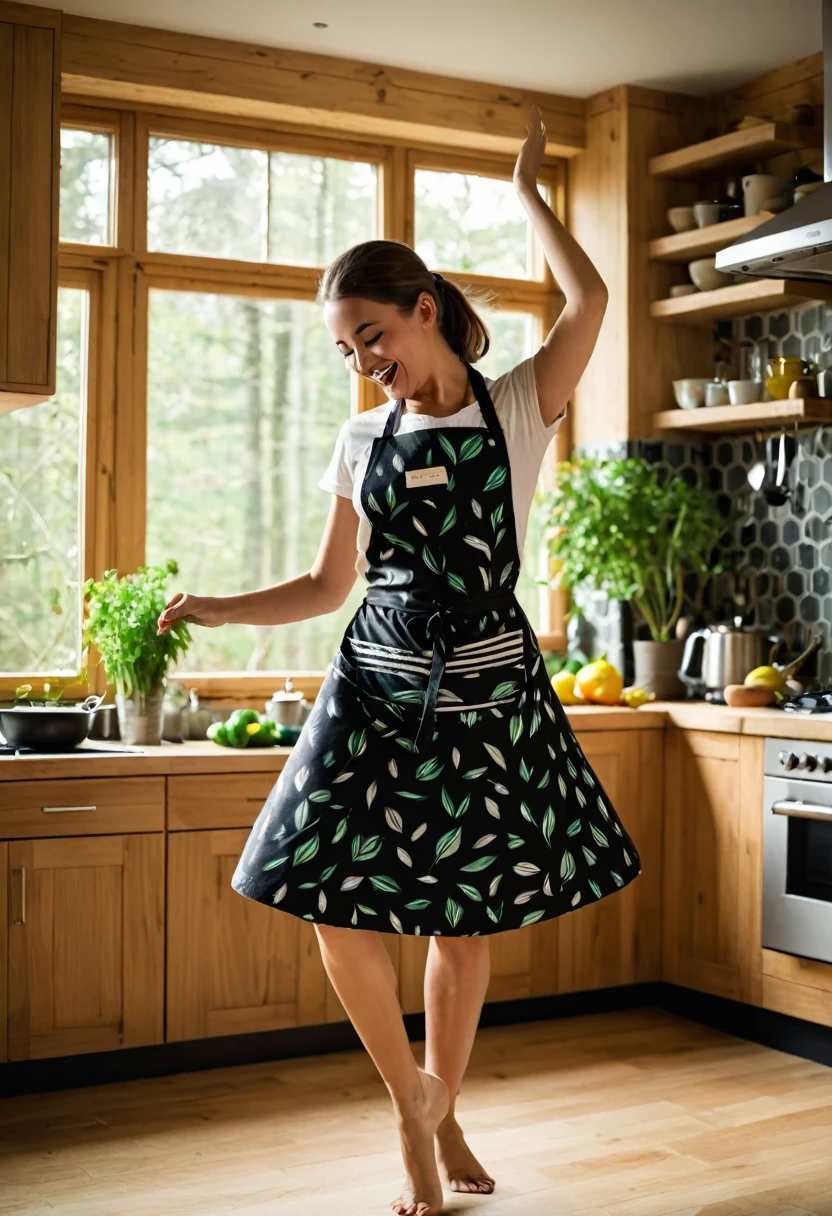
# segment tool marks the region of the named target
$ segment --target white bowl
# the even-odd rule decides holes
[[[715,264],[715,256],[694,260],[688,266],[690,277],[694,284],[702,291],[714,290],[720,287],[730,285],[733,281],[733,276],[716,269]]]
[[[672,381],[676,401],[680,408],[689,409],[702,407],[704,403],[705,386],[711,382],[706,378],[685,378]]]
[[[728,405],[730,400],[728,388],[724,382],[714,380],[709,382],[705,388],[705,407]]]
[[[692,230],[697,226],[695,220],[692,206],[676,206],[668,209],[667,214],[668,221],[674,232],[679,233]]]
[[[727,382],[730,404],[735,405],[749,404],[763,401],[763,387],[760,382],[752,380],[733,380]]]
[[[670,297],[674,298],[686,296],[694,293],[700,290],[692,283],[673,286],[669,289]]]

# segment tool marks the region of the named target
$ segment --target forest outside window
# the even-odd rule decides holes
[[[314,156],[151,135],[148,165],[148,250],[183,255],[323,268],[341,249],[376,235],[378,182],[376,165],[326,156]]]
[[[81,667],[81,605],[84,570],[84,456],[87,427],[87,376],[89,293],[81,288],[61,287],[58,293],[57,342],[57,392],[47,401],[0,417],[0,657],[0,676],[76,676]]]
[[[76,128],[64,126],[61,130],[61,156],[59,233],[61,242],[108,246],[114,245],[114,138],[111,132]]]

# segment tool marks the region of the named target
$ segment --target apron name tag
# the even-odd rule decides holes
[[[448,474],[445,466],[438,466],[405,471],[405,481],[406,487],[418,487],[423,485],[448,484]]]

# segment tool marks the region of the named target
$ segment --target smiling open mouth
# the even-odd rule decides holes
[[[398,364],[396,360],[386,367],[373,372],[372,377],[385,386],[389,386],[395,378],[397,372]]]

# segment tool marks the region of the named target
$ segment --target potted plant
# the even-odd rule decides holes
[[[579,458],[558,464],[556,486],[544,496],[544,510],[548,511],[547,532],[551,555],[561,563],[557,581],[569,587],[583,585],[629,603],[649,632],[650,640],[634,641],[635,683],[662,699],[680,698],[685,692],[678,676],[683,642],[676,637],[676,626],[684,607],[686,574],[695,576],[695,611],[700,611],[707,580],[722,568],[711,561],[714,547],[726,525],[713,494],[701,485],[692,483],[666,466],[654,466],[641,457],[610,459]]]
[[[130,744],[157,744],[161,742],[162,708],[165,678],[169,667],[187,648],[192,640],[187,625],[181,621],[161,636],[157,636],[157,621],[168,600],[165,585],[168,575],[178,573],[177,562],[169,561],[166,565],[141,567],[134,573],[119,578],[117,570],[107,570],[100,581],[88,580],[85,585],[87,616],[85,623],[85,643],[96,647],[110,683],[115,686],[119,729],[122,740]]]

